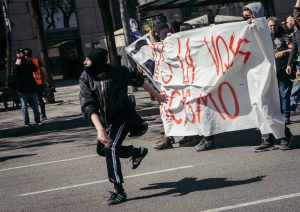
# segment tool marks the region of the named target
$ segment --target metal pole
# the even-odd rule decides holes
[[[5,23],[6,44],[6,59],[7,57],[6,64],[5,85],[8,85],[8,80],[10,75],[11,76],[13,73],[13,68],[12,62],[15,57],[14,50],[14,39],[13,35],[12,28],[9,15],[8,6],[6,0],[3,0],[1,6],[3,11],[3,15]]]

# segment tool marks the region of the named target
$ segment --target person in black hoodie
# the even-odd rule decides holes
[[[130,146],[123,146],[122,143],[129,132],[131,136],[141,136],[147,132],[148,126],[146,122],[136,113],[134,100],[133,96],[128,96],[127,91],[128,85],[138,87],[142,87],[155,97],[159,103],[165,102],[165,97],[156,92],[144,79],[143,75],[136,71],[122,66],[113,66],[107,63],[107,50],[100,48],[95,48],[89,52],[84,62],[85,70],[81,75],[79,80],[80,88],[80,101],[82,111],[85,117],[91,121],[92,125],[96,128],[98,141],[97,146],[97,153],[101,156],[105,157],[107,166],[109,181],[114,184],[115,193],[114,191],[106,203],[109,205],[117,204],[125,201],[127,196],[122,185],[124,183],[121,169],[120,158],[132,158],[132,169],[136,169],[148,152],[147,148]]]
[[[285,123],[290,125],[290,97],[292,85],[292,83],[289,78],[285,71],[289,57],[290,53],[290,49],[288,49],[284,35],[282,32],[280,32],[278,27],[279,23],[278,19],[274,17],[269,17],[267,21],[267,23],[270,29],[272,35],[273,47],[275,55],[276,69],[280,98],[281,108],[281,113],[283,114]]]
[[[294,29],[293,36],[294,40],[293,41],[293,45],[286,70],[287,75],[291,75],[295,74],[297,79],[299,79],[300,73],[300,26],[300,0],[297,0],[294,9],[293,13],[294,23]],[[294,114],[296,112],[297,104],[300,97],[300,85],[299,83],[296,79],[293,84],[293,86],[291,94],[291,110]],[[296,70],[294,70],[296,73],[293,73],[292,68],[293,64],[296,64]]]
[[[33,72],[37,72],[37,66],[29,59],[24,58],[24,50],[22,49],[18,49],[16,53],[17,58],[15,62],[14,67],[15,78],[18,82],[16,88],[17,92],[18,91],[21,103],[21,109],[24,121],[25,127],[29,126],[30,122],[27,105],[29,103],[33,110],[34,117],[36,124],[41,125],[40,117],[40,113],[38,108],[37,89],[37,85],[33,76]]]

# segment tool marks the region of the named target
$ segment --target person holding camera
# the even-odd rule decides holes
[[[38,101],[40,106],[41,114],[41,119],[43,120],[47,120],[46,112],[45,108],[45,104],[43,100],[43,86],[44,84],[47,88],[49,85],[47,81],[47,76],[46,71],[41,61],[36,57],[32,57],[32,49],[28,48],[25,48],[24,51],[24,57],[32,61],[37,67],[38,68],[36,72],[33,72],[33,74],[35,81],[37,85],[37,91]]]
[[[30,123],[30,122],[27,105],[29,104],[32,107],[36,124],[41,125],[40,117],[40,113],[38,107],[37,89],[37,85],[33,76],[33,72],[37,72],[38,68],[32,61],[30,57],[25,57],[24,53],[24,49],[18,49],[16,53],[16,60],[14,66],[15,78],[18,82],[17,83],[16,90],[18,91],[21,103],[21,109],[24,121],[25,126],[28,127]]]

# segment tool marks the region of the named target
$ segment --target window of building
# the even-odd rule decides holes
[[[75,10],[75,6],[73,0],[42,0],[40,1],[41,13],[42,13],[44,29],[47,30],[58,29],[69,28],[78,27],[76,15]]]

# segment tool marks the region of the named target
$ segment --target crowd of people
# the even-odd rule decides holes
[[[106,202],[109,205],[117,204],[125,201],[127,196],[123,187],[123,178],[121,169],[120,158],[132,158],[132,169],[136,169],[149,151],[143,147],[125,146],[122,144],[128,133],[132,136],[140,136],[146,133],[148,124],[136,113],[134,99],[127,94],[127,86],[130,85],[137,87],[142,87],[149,92],[152,97],[161,103],[166,101],[166,97],[161,95],[148,83],[144,79],[141,73],[136,70],[132,70],[121,66],[112,66],[107,63],[107,51],[103,49],[99,48],[93,50],[88,54],[84,63],[85,69],[80,78],[80,98],[81,108],[86,118],[90,120],[97,132],[97,153],[101,156],[106,158],[109,181],[114,184],[114,191]],[[273,43],[276,68],[281,106],[281,112],[284,118],[285,124],[285,136],[280,139],[280,150],[286,150],[290,149],[293,138],[292,134],[287,126],[290,122],[290,112],[296,110],[297,102],[299,94],[299,82],[293,78],[300,73],[300,61],[298,58],[300,51],[297,46],[300,45],[300,0],[297,0],[294,10],[294,17],[288,17],[284,25],[280,26],[277,18],[273,17],[268,18],[267,23]],[[158,24],[151,32],[148,37],[151,42],[162,42],[166,37],[183,30],[187,30],[191,27],[185,25],[181,27],[177,21],[169,21],[171,22]],[[210,150],[215,148],[214,136],[203,136],[196,135],[183,137],[179,142],[179,146],[195,146],[196,151],[203,151]],[[264,9],[262,3],[252,3],[245,6],[243,10],[243,17],[250,25],[255,18],[264,17]],[[254,151],[260,151],[273,150],[275,138],[273,134],[262,134],[261,143]],[[175,141],[174,137],[170,136],[165,136],[152,147],[158,150],[169,149],[173,148]]]
[[[289,16],[281,27],[279,24],[279,20],[275,17],[270,17],[266,20],[270,31],[273,43],[275,60],[281,106],[281,111],[286,125],[290,124],[290,114],[292,113],[296,114],[297,103],[300,93],[300,88],[298,80],[296,80],[296,76],[300,74],[299,67],[298,50],[295,36],[296,36],[298,26],[295,20],[299,16],[299,9],[296,4],[294,16]],[[194,136],[187,136],[179,141],[179,146],[182,147],[194,146],[197,152],[215,149],[214,136],[203,137],[203,136],[196,135]],[[251,23],[254,18],[264,17],[264,6],[260,3],[252,3],[245,6],[243,10],[243,19]],[[168,33],[174,33],[173,27],[174,21],[166,24],[160,24],[151,31],[155,42],[161,41],[166,37]],[[255,149],[255,151],[264,151],[274,149],[274,136],[271,134],[264,134],[262,137],[262,144]],[[156,143],[152,148],[159,150],[168,149],[172,148],[175,141],[173,137],[164,137]],[[286,139],[282,139],[281,148],[283,150],[287,149],[290,143],[292,136],[290,132],[286,127]],[[209,24],[214,24],[214,22],[209,20]]]

